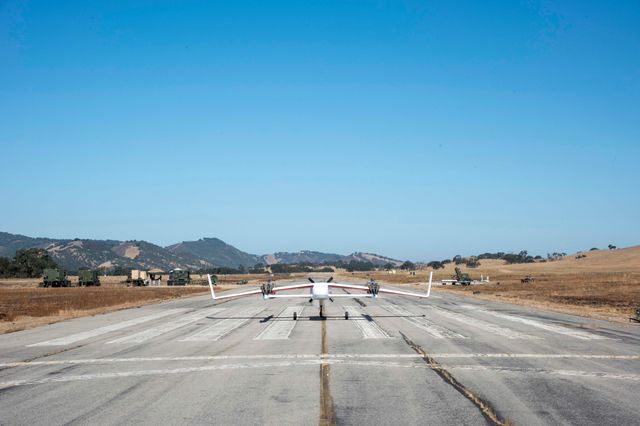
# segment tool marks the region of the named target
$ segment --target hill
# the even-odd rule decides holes
[[[634,315],[635,309],[640,306],[640,245],[614,250],[595,250],[572,254],[555,261],[539,261],[532,263],[508,264],[502,259],[481,259],[479,267],[469,268],[465,265],[457,265],[461,270],[469,274],[472,279],[479,280],[481,276],[491,278],[489,283],[479,283],[469,286],[437,286],[438,290],[459,292],[470,296],[583,315],[593,316],[598,318],[628,322],[628,318]],[[365,280],[374,277],[382,282],[401,283],[419,283],[417,288],[423,288],[431,269],[423,266],[415,276],[403,271],[393,274],[384,271],[351,273],[346,276]],[[451,278],[456,265],[449,263],[444,268],[433,271],[434,282],[438,285],[439,280]],[[536,280],[527,284],[520,281],[529,274]]]
[[[297,252],[278,252],[273,254],[261,256],[262,263],[269,265],[281,263],[285,264],[304,263],[316,264],[329,263],[335,263],[339,262],[348,263],[353,260],[354,261],[370,262],[378,266],[382,266],[388,263],[398,266],[403,263],[402,261],[371,253],[356,252],[349,255],[342,255],[338,254],[304,250]]]
[[[356,252],[346,257],[345,262],[352,260],[367,262],[371,262],[375,265],[380,266],[386,265],[388,262],[396,267],[400,266],[404,262],[399,260],[371,253]]]
[[[2,232],[0,236],[0,257],[12,257],[17,250],[29,248],[45,248],[58,264],[67,269],[72,270],[83,268],[114,267],[149,269],[155,268],[170,270],[178,267],[188,269],[197,269],[215,266],[210,261],[188,253],[176,253],[154,244],[143,241],[94,240],[86,239],[62,239],[34,238]]]
[[[314,251],[305,250],[297,252],[278,252],[271,254],[262,256],[261,258],[262,262],[268,265],[281,263],[286,264],[302,263],[321,264],[327,262],[337,262],[342,260],[346,257],[338,254],[325,253]]]
[[[213,265],[236,268],[240,265],[247,267],[252,267],[261,261],[261,257],[244,252],[232,246],[217,238],[203,238],[196,241],[184,241],[180,243],[166,247],[166,250],[176,255],[190,257],[194,259],[201,259]]]
[[[391,263],[397,266],[403,262],[375,254],[358,252],[347,255],[311,251],[283,252],[259,256],[242,251],[217,238],[203,238],[196,241],[185,241],[165,247],[160,246],[144,241],[133,241],[35,238],[0,231],[0,257],[12,257],[17,250],[27,248],[45,248],[57,262],[66,269],[75,270],[82,268],[115,267],[148,269],[157,268],[164,270],[179,268],[194,270],[216,267],[238,268],[238,266],[251,267],[259,263],[270,264],[282,263],[286,264],[299,263],[321,264],[327,262],[336,262],[365,261],[380,265]]]
[[[67,240],[59,240],[47,238],[36,238],[28,237],[23,235],[6,233],[7,232],[0,232],[0,257],[12,257],[17,250],[28,248],[45,248],[51,244],[58,242],[69,241]]]

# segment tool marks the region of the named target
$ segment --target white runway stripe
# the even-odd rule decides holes
[[[335,354],[266,354],[244,355],[212,355],[190,356],[156,357],[108,358],[74,359],[38,361],[21,361],[0,363],[0,368],[7,368],[39,366],[98,364],[129,363],[172,362],[182,361],[188,362],[242,360],[301,359],[391,359],[395,360],[423,358],[422,354],[396,354],[388,353],[358,354],[339,353]],[[640,361],[640,355],[590,354],[542,354],[520,353],[433,353],[429,356],[438,359],[476,359],[577,359],[581,360],[586,359],[604,361],[610,360],[615,361]]]
[[[640,374],[620,374],[600,372],[569,370],[554,370],[538,368],[528,368],[476,365],[434,365],[412,361],[403,363],[390,361],[364,361],[344,359],[306,359],[302,360],[294,360],[252,363],[227,364],[211,365],[170,369],[158,369],[131,371],[48,377],[37,379],[29,379],[0,382],[0,389],[20,386],[106,379],[114,379],[130,377],[160,376],[165,375],[199,373],[224,370],[257,369],[268,369],[315,366],[323,364],[372,368],[405,368],[412,369],[490,371],[493,375],[497,372],[536,375],[545,375],[563,377],[574,377],[592,379],[607,379],[640,381]]]
[[[375,322],[365,317],[365,313],[361,308],[354,306],[345,306],[345,308],[349,314],[349,322],[354,323],[362,334],[363,338],[368,339],[373,339],[390,338],[390,336]]]
[[[29,345],[30,347],[37,346],[55,346],[66,345],[91,338],[139,324],[182,312],[186,309],[168,309],[157,313],[129,320],[124,321],[114,324],[82,332],[51,340]]]
[[[403,307],[396,305],[382,305],[381,307],[391,313],[399,316],[404,320],[425,331],[435,338],[457,338],[462,339],[466,338],[465,336],[448,329],[440,326],[421,316],[417,316]]]
[[[253,316],[259,313],[265,309],[265,307],[255,307],[255,306],[233,314],[235,318],[224,319],[205,329],[181,340],[182,342],[205,341],[216,341],[224,337],[247,322],[251,320]]]
[[[198,321],[210,315],[214,315],[225,310],[225,308],[214,307],[212,308],[201,310],[185,315],[174,320],[146,330],[130,335],[126,336],[107,342],[108,344],[133,343],[141,343],[158,336],[169,332],[179,328]]]
[[[609,338],[588,332],[573,329],[563,326],[543,322],[514,315],[501,313],[499,312],[483,309],[472,305],[459,305],[465,309],[469,309],[487,314],[500,318],[524,324],[551,332],[585,340],[608,340]]]
[[[430,306],[430,309],[432,309],[440,315],[453,320],[458,321],[471,326],[476,327],[487,332],[501,336],[510,339],[527,339],[531,340],[536,339],[542,339],[539,337],[523,333],[485,321],[463,314],[456,312],[452,312],[442,308],[434,306]]]
[[[279,340],[288,339],[297,322],[293,320],[293,313],[296,312],[300,316],[304,308],[303,306],[286,307],[276,318],[271,320],[270,324],[260,333],[253,340]]]

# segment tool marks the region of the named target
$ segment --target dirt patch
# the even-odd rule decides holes
[[[131,245],[126,248],[124,252],[124,257],[131,259],[134,259],[138,257],[140,253],[140,248],[134,245]]]

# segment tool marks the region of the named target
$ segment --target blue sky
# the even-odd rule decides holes
[[[213,235],[252,253],[311,249],[334,252],[371,251],[403,259],[428,260],[487,251],[573,251],[612,243],[622,246],[640,243],[640,30],[640,5],[636,2],[494,2],[328,1],[290,2],[131,1],[0,2],[0,230],[34,236],[131,239],[144,239],[161,245]]]

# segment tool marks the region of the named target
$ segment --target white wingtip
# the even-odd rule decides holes
[[[428,288],[427,294],[426,297],[429,297],[430,295],[431,287],[432,283],[432,279],[433,271],[430,271],[429,277]]]
[[[210,274],[207,274],[208,281],[211,293],[212,299],[215,300],[216,300],[216,298]]]

